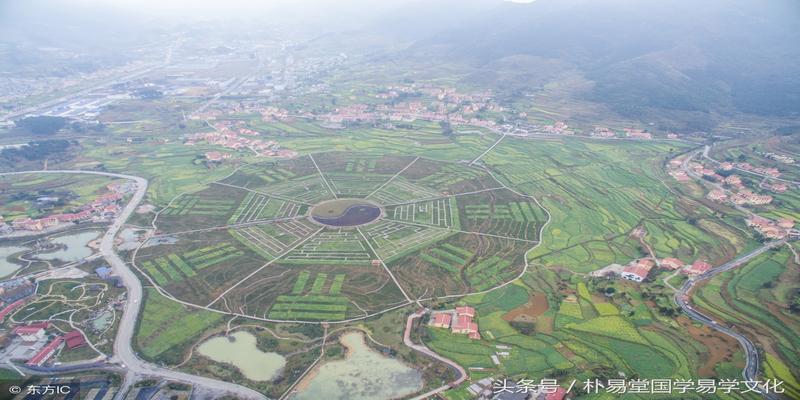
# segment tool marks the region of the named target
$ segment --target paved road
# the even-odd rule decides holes
[[[126,372],[122,387],[115,398],[122,399],[132,384],[142,377],[154,377],[181,382],[208,389],[216,393],[229,393],[243,399],[265,399],[264,395],[246,387],[227,382],[166,369],[144,361],[138,357],[132,347],[132,342],[138,316],[141,307],[143,289],[140,281],[114,250],[113,245],[115,236],[141,201],[147,191],[148,181],[141,177],[95,171],[67,170],[50,170],[48,171],[31,171],[4,173],[0,175],[19,175],[37,173],[84,174],[99,175],[132,180],[136,183],[136,191],[129,203],[125,206],[116,220],[111,224],[101,240],[100,252],[118,276],[120,276],[127,290],[127,298],[125,310],[121,319],[114,345],[114,355],[109,361],[122,367]]]
[[[420,311],[416,312],[408,316],[403,340],[406,346],[426,355],[442,362],[452,367],[459,373],[459,377],[455,380],[421,395],[417,396],[412,400],[425,399],[459,385],[465,381],[468,375],[462,367],[453,361],[443,357],[432,351],[422,344],[418,345],[411,340],[410,335],[413,326],[414,320],[428,312],[427,308]]]
[[[708,280],[719,274],[738,267],[772,248],[785,244],[785,240],[780,240],[767,243],[760,247],[740,257],[718,267],[712,269],[694,278],[687,280],[674,295],[674,301],[690,318],[737,340],[745,351],[746,364],[742,374],[745,380],[756,381],[758,375],[760,362],[757,348],[747,337],[725,326],[720,325],[716,321],[694,309],[690,304],[690,291],[700,282]],[[772,393],[761,393],[766,399],[780,399],[780,397]]]

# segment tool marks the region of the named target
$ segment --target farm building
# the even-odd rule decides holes
[[[641,282],[646,279],[650,271],[655,265],[652,259],[645,258],[636,260],[627,265],[622,271],[621,276],[624,279],[636,282]]]
[[[453,310],[434,312],[430,320],[429,324],[434,327],[446,329],[450,328],[453,333],[466,334],[472,339],[480,339],[480,334],[478,330],[478,324],[473,319],[475,315],[475,310],[471,307],[466,306],[462,307],[457,307]]]
[[[445,328],[445,329],[449,328],[452,320],[452,316],[450,313],[442,312],[433,314],[431,321],[431,326],[439,328]]]
[[[86,344],[86,340],[82,333],[77,330],[73,330],[64,335],[64,339],[66,343],[67,348],[72,349],[84,346]]]
[[[35,342],[44,338],[46,332],[44,328],[40,326],[20,326],[15,329],[14,333],[21,338],[24,342]]]
[[[62,346],[63,342],[63,337],[59,336],[46,345],[35,355],[25,364],[31,366],[41,366],[54,355],[57,350]]]
[[[25,300],[24,299],[20,299],[6,306],[1,310],[0,311],[0,322],[2,322],[7,315],[17,308],[24,304]]]
[[[708,271],[713,268],[711,264],[701,261],[697,260],[691,265],[683,269],[682,273],[689,275],[697,275],[702,274]]]
[[[663,268],[671,270],[676,270],[681,268],[685,266],[685,263],[684,263],[680,260],[676,258],[665,258],[660,261],[660,266]]]

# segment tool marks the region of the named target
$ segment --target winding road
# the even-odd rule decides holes
[[[745,352],[746,363],[742,373],[743,378],[748,381],[757,381],[760,363],[758,350],[750,339],[728,327],[721,325],[709,317],[701,313],[690,305],[690,293],[697,284],[710,279],[717,275],[738,267],[744,264],[772,248],[785,244],[786,240],[780,240],[767,243],[760,247],[724,264],[686,281],[674,295],[674,302],[687,315],[692,319],[715,330],[731,337],[738,341]],[[761,391],[763,397],[771,400],[781,399],[774,394]]]
[[[142,285],[138,278],[114,250],[114,239],[121,228],[145,196],[149,182],[143,177],[95,171],[69,170],[49,170],[47,171],[29,171],[0,173],[1,176],[32,174],[81,174],[98,175],[131,180],[136,183],[136,192],[103,236],[100,245],[100,253],[122,280],[126,288],[127,294],[126,304],[114,344],[114,355],[108,360],[110,364],[119,365],[125,372],[124,380],[114,399],[123,399],[133,383],[142,378],[155,377],[189,384],[216,394],[230,394],[242,399],[265,399],[266,397],[257,391],[232,383],[167,369],[145,361],[137,356],[132,346],[132,342],[143,297]]]
[[[423,310],[412,313],[407,319],[403,340],[406,346],[416,351],[426,355],[450,366],[456,370],[460,375],[457,379],[442,386],[434,389],[428,392],[415,397],[413,400],[425,399],[444,391],[457,386],[464,382],[468,376],[463,367],[453,361],[441,356],[422,344],[418,345],[413,342],[410,336],[413,325],[415,319],[419,318],[428,312],[428,309],[421,309]]]

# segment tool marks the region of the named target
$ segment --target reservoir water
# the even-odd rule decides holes
[[[396,359],[385,356],[369,347],[364,341],[364,335],[359,332],[350,332],[342,336],[340,341],[347,349],[346,359],[329,362],[320,366],[305,380],[298,385],[298,394],[293,398],[299,400],[314,400],[318,399],[339,400],[351,399],[358,400],[381,400],[399,398],[412,394],[422,389],[423,383],[421,373]]]
[[[275,378],[284,367],[286,363],[285,358],[279,354],[272,352],[267,353],[260,350],[256,347],[257,340],[255,336],[245,331],[239,331],[231,335],[232,340],[227,337],[219,336],[210,339],[202,343],[197,350],[200,354],[218,362],[234,365],[247,379],[254,381],[269,381]]]

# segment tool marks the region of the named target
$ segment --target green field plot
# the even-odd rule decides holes
[[[340,197],[365,197],[377,189],[389,179],[392,175],[364,174],[360,174],[341,172],[323,172],[326,179],[331,186],[331,189]]]
[[[229,224],[247,223],[262,220],[278,219],[294,217],[307,211],[307,206],[288,201],[270,197],[249,191],[247,195],[234,213],[228,220]]]
[[[349,301],[346,297],[338,296],[345,278],[344,274],[337,275],[332,280],[328,279],[328,275],[324,273],[317,273],[307,295],[299,295],[305,289],[293,290],[291,295],[278,296],[277,301],[271,306],[268,318],[284,320],[340,320],[345,318],[348,308]],[[302,272],[296,281],[294,289],[298,289],[303,276]],[[339,281],[338,288],[333,286]],[[306,282],[302,282],[303,288]],[[309,279],[307,274],[305,279]],[[325,294],[323,289],[327,289]]]
[[[186,307],[162,296],[153,289],[147,289],[146,294],[146,299],[137,328],[135,339],[135,344],[141,354],[148,360],[166,357],[170,359],[179,359],[185,346],[189,346],[194,344],[191,340],[217,323],[223,318],[222,314]]]
[[[441,198],[434,200],[411,203],[393,206],[387,208],[386,213],[390,219],[412,223],[430,225],[458,230],[460,227],[460,221],[457,214],[457,202],[455,198],[451,197],[447,198]]]
[[[247,165],[239,169],[233,174],[222,181],[223,183],[235,186],[247,188],[262,188],[277,183],[289,180],[296,177],[296,173],[289,170],[289,166],[274,162],[267,162],[265,163],[253,164]]]
[[[169,254],[165,257],[160,257],[141,262],[142,269],[146,272],[160,285],[164,285],[195,276],[197,272],[207,267],[224,263],[236,258],[245,255],[242,251],[227,243],[221,243],[197,249],[180,255],[174,254]]]
[[[477,290],[484,290],[506,281],[511,277],[508,273],[508,268],[511,266],[511,262],[502,259],[496,256],[493,256],[479,261],[470,265],[465,272],[467,279],[471,286]]]
[[[311,236],[318,228],[303,220],[293,220],[275,223],[251,226],[243,228],[230,229],[231,235],[255,252],[268,259],[273,259],[284,253],[295,244]]]
[[[538,229],[547,219],[545,212],[534,202],[505,189],[501,189],[463,196],[459,196],[459,214],[463,230],[489,233],[495,235],[535,241],[538,237]]]
[[[163,211],[162,212],[163,215],[177,216],[192,215],[215,216],[220,216],[227,215],[231,210],[235,204],[233,201],[229,200],[204,198],[199,196],[190,195],[182,196]]]
[[[268,186],[264,188],[258,188],[266,194],[307,204],[315,204],[322,201],[334,198],[334,194],[330,192],[327,186],[320,176],[313,174]]]
[[[417,185],[442,193],[454,194],[463,193],[495,187],[501,186],[483,170],[460,164],[439,162],[425,159],[420,159],[400,175]]]
[[[469,252],[462,248],[448,244],[442,244],[444,245],[427,250],[419,255],[421,259],[433,265],[453,273],[459,273],[461,269],[474,255],[473,253]]]
[[[401,176],[396,176],[379,190],[369,197],[383,204],[395,204],[408,202],[425,199],[432,199],[442,195],[440,191],[420,185],[415,184]]]
[[[211,185],[205,189],[194,193],[181,195],[172,200],[170,204],[161,210],[155,220],[155,224],[162,232],[182,232],[211,227],[226,225],[237,210],[238,204],[247,197],[248,192],[238,189],[215,185]]]
[[[358,231],[341,229],[339,230],[326,230],[317,234],[283,257],[284,262],[302,264],[346,264],[350,265],[367,264],[373,258]]]
[[[432,243],[443,239],[453,234],[448,230],[431,227],[404,224],[388,221],[382,221],[370,225],[362,229],[380,258],[387,262],[389,262],[412,253],[421,249]]]

